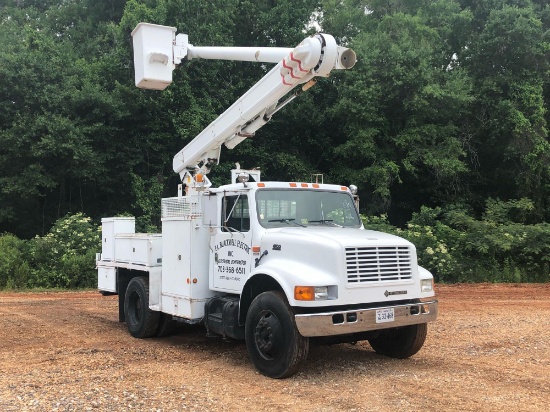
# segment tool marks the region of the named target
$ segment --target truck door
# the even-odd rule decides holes
[[[250,272],[252,258],[251,243],[250,216],[248,192],[225,192],[220,194],[221,198],[220,217],[221,225],[216,228],[216,233],[211,238],[210,252],[211,254],[210,265],[212,285],[212,289],[222,291],[240,293]]]

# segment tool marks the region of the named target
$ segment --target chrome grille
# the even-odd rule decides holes
[[[391,281],[408,280],[412,278],[412,270],[411,253],[409,247],[405,246],[397,246],[393,247],[346,247],[346,259],[348,284],[358,284],[385,281]]]

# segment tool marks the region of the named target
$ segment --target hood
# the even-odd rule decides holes
[[[322,227],[308,227],[292,227],[267,230],[261,241],[261,249],[268,252],[257,271],[270,271],[274,274],[286,273],[286,279],[292,279],[299,284],[307,285],[314,281],[316,285],[341,285],[341,296],[349,296],[349,290],[367,287],[373,287],[383,281],[411,283],[412,272],[416,269],[416,249],[410,242],[397,236],[375,231],[354,228]],[[358,276],[367,276],[366,270],[380,272],[376,282],[366,281],[357,282]],[[362,263],[366,259],[368,268],[363,268]],[[360,301],[358,295],[355,300]]]
[[[336,243],[344,247],[381,246],[387,245],[390,246],[413,246],[410,242],[397,236],[377,231],[352,228],[326,227],[310,226],[305,228],[297,227],[274,229],[267,231],[263,238],[264,241],[274,238],[280,239],[284,238],[291,240],[311,241],[313,243],[319,243],[330,244]]]

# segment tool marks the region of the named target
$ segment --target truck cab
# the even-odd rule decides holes
[[[365,229],[357,212],[353,195],[348,187],[335,185],[295,182],[253,182],[223,186],[211,192],[217,204],[218,215],[207,220],[213,223],[210,244],[210,290],[240,295],[239,319],[245,319],[250,303],[265,283],[281,291],[291,306],[297,308],[297,328],[303,336],[328,336],[350,334],[382,328],[386,325],[423,323],[435,318],[437,310],[435,302],[422,305],[416,303],[434,297],[433,278],[429,272],[417,265],[415,245],[399,237]],[[369,302],[369,306],[387,306],[391,303],[404,304],[404,308],[369,311],[364,302]],[[361,311],[354,311],[355,305],[362,305]]]

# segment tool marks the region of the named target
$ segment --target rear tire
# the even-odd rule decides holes
[[[277,291],[269,291],[260,294],[253,301],[248,312],[245,327],[245,338],[249,355],[257,370],[266,376],[273,378],[286,378],[296,374],[306,359],[309,349],[309,338],[301,336],[296,327],[294,313],[283,294]]]
[[[383,330],[377,337],[368,340],[370,344],[376,353],[389,357],[403,359],[412,356],[418,352],[424,344],[427,334],[427,323],[412,325],[398,328]]]
[[[147,338],[153,336],[157,330],[159,323],[160,312],[149,310],[149,289],[148,278],[144,276],[141,276],[132,278],[128,285],[125,296],[124,305],[125,322],[131,335],[137,338]]]

